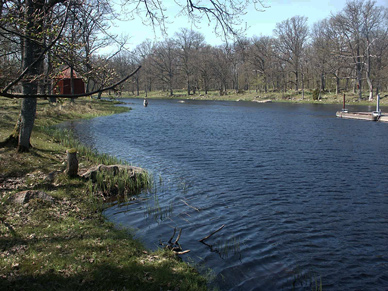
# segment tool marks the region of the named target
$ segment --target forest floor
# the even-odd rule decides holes
[[[101,213],[105,206],[103,196],[81,178],[70,178],[63,172],[66,166],[66,150],[70,147],[77,147],[80,170],[102,163],[108,163],[115,160],[86,149],[65,132],[51,129],[53,125],[69,120],[119,113],[129,109],[115,106],[114,102],[85,99],[77,99],[73,106],[66,101],[61,104],[51,105],[45,100],[38,101],[37,117],[31,140],[32,148],[29,153],[17,153],[14,147],[0,147],[0,290],[168,290],[207,290],[207,280],[191,267],[170,251],[162,249],[154,252],[145,249],[141,242],[135,240],[129,231],[115,228]],[[16,122],[20,106],[20,100],[11,100],[0,97],[0,141],[5,140],[11,133]],[[36,198],[20,205],[11,199],[22,191],[44,192],[51,199]]]

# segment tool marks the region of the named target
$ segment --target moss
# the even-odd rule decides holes
[[[66,152],[70,154],[72,154],[77,153],[77,149],[75,148],[70,148],[72,149],[68,149]]]

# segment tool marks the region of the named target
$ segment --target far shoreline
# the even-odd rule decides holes
[[[377,96],[374,97],[372,101],[368,100],[367,92],[364,92],[362,100],[359,102],[358,95],[352,92],[346,92],[338,94],[327,92],[323,92],[320,99],[314,100],[312,90],[306,90],[304,98],[303,99],[301,91],[297,92],[290,90],[285,93],[273,92],[264,93],[264,92],[247,91],[242,93],[235,93],[234,90],[229,90],[226,95],[220,96],[219,91],[209,91],[208,95],[200,94],[195,94],[187,95],[187,92],[176,91],[172,96],[167,93],[169,92],[157,91],[149,92],[146,94],[142,91],[137,95],[136,93],[128,92],[124,92],[119,96],[111,94],[102,95],[103,98],[114,99],[118,100],[127,98],[134,99],[148,99],[183,100],[214,101],[232,101],[237,102],[241,101],[263,103],[267,103],[263,101],[269,101],[275,103],[310,104],[322,104],[339,105],[343,106],[343,96],[345,93],[345,106],[376,106]],[[380,102],[380,106],[384,107],[388,105],[388,99],[386,93],[381,93]]]

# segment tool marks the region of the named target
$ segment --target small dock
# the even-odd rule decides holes
[[[381,115],[379,119],[378,120],[378,121],[383,122],[388,122],[388,115]]]
[[[363,120],[378,121],[382,117],[384,116],[379,116],[378,114],[374,114],[374,112],[351,112],[341,111],[337,111],[336,114],[337,117],[349,119],[356,119]],[[387,123],[388,121],[388,116],[385,116]]]
[[[343,100],[343,110],[339,111],[336,112],[336,116],[340,118],[353,119],[364,120],[375,121],[388,122],[388,115],[385,115],[381,112],[379,104],[380,100],[380,94],[377,95],[376,111],[370,112],[349,112],[345,107],[345,95],[344,93]]]

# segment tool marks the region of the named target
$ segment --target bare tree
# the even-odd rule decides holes
[[[244,37],[240,37],[233,43],[231,57],[230,56],[232,66],[233,76],[233,88],[238,92],[242,92],[242,90],[248,90],[249,88],[250,67],[248,61],[248,52],[250,44],[250,40]],[[240,86],[241,83],[244,86]]]
[[[197,32],[185,28],[176,33],[176,43],[178,47],[178,52],[180,60],[180,68],[185,76],[186,80],[187,91],[187,95],[190,95],[192,87],[197,87],[193,86],[195,73],[197,70],[197,63],[196,59],[198,55],[198,52],[204,44],[204,36]]]
[[[252,40],[252,44],[250,50],[249,56],[249,61],[252,65],[252,69],[256,77],[259,73],[262,77],[264,85],[264,90],[267,94],[268,87],[268,83],[270,78],[271,70],[273,67],[273,59],[274,55],[273,48],[274,40],[270,37],[264,36],[259,37],[254,37]]]
[[[279,57],[286,62],[292,66],[292,71],[295,76],[295,90],[298,91],[299,81],[300,63],[304,48],[307,40],[308,34],[307,17],[301,16],[295,16],[291,18],[281,22],[276,25],[276,29],[273,31],[278,38],[278,43]]]
[[[198,58],[197,67],[199,71],[199,74],[202,86],[201,85],[201,89],[203,89],[205,95],[209,93],[208,92],[210,88],[210,84],[212,80],[213,75],[212,74],[212,61],[213,49],[210,45],[206,45],[200,49],[198,54]]]
[[[96,53],[100,49],[105,47],[113,42],[118,44],[119,48],[117,50],[118,52],[122,48],[126,41],[126,38],[118,38],[117,36],[109,34],[107,31],[109,27],[108,22],[115,18],[115,14],[108,0],[91,0],[78,8],[77,16],[78,34],[82,43],[79,55],[81,59],[81,64],[85,67],[77,69],[83,72],[83,74],[86,78],[86,92],[91,91],[90,81],[94,74],[95,70],[91,63],[91,56]]]
[[[330,48],[328,45],[328,41],[329,41],[326,37],[327,33],[325,32],[327,25],[327,20],[323,20],[314,24],[312,31],[312,44],[313,54],[309,55],[314,59],[314,67],[318,72],[320,76],[320,91],[324,91],[326,86],[326,75],[329,70],[328,66],[329,60]]]
[[[230,73],[231,73],[230,66],[230,49],[227,44],[224,46],[220,46],[212,50],[211,64],[212,70],[212,74],[213,76],[221,96],[227,94],[228,82],[231,78]]]
[[[388,14],[386,9],[385,14],[385,19],[381,22],[385,25],[375,32],[376,40],[375,39],[373,54],[375,55],[374,62],[374,78],[376,82],[376,96],[382,88],[384,81],[388,79],[387,69],[388,67]]]
[[[344,9],[337,14],[333,16],[333,22],[337,30],[345,36],[348,54],[354,65],[356,70],[356,76],[359,98],[360,101],[362,98],[362,73],[365,68],[366,77],[369,88],[369,99],[373,99],[373,84],[371,78],[371,53],[372,47],[375,41],[374,32],[379,25],[382,17],[382,12],[381,8],[376,7],[374,1],[355,0],[347,2],[347,3]]]
[[[147,98],[148,96],[148,92],[152,90],[153,86],[153,82],[156,78],[153,73],[152,70],[152,54],[154,45],[153,44],[150,40],[146,40],[136,47],[135,52],[139,61],[143,65],[142,70],[141,76],[140,76],[143,83],[143,85],[145,92]]]
[[[173,96],[174,82],[177,76],[178,68],[178,57],[177,48],[175,40],[171,39],[166,39],[166,40],[157,44],[154,48],[153,52],[151,56],[152,61],[151,64],[154,68],[158,74],[159,79],[167,88],[169,92],[170,96]]]
[[[365,68],[366,78],[369,88],[369,101],[373,100],[373,83],[371,78],[372,64],[372,52],[376,44],[377,39],[378,35],[377,31],[381,26],[382,20],[387,16],[383,14],[387,11],[384,9],[380,9],[383,7],[376,7],[374,2],[368,1],[363,4],[362,16],[363,22],[363,27],[362,32],[365,39],[365,47],[366,45],[365,54]]]

